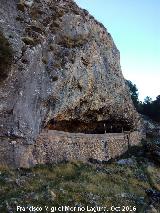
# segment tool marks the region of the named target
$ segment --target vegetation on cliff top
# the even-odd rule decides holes
[[[143,114],[144,115],[148,116],[155,121],[160,122],[160,96],[159,94],[156,98],[156,100],[152,100],[149,96],[146,97],[143,102],[139,101],[138,95],[138,91],[137,86],[130,81],[131,80],[126,80],[126,84],[128,85],[130,92],[131,97],[135,107],[139,113]]]

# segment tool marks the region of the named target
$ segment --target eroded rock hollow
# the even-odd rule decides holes
[[[0,157],[1,162],[15,164],[19,166],[21,161],[25,160],[29,165],[35,164],[36,160],[34,156],[36,141],[39,134],[47,129],[65,131],[67,132],[101,134],[105,132],[111,132],[132,131],[137,129],[138,116],[135,110],[128,91],[120,66],[120,54],[111,36],[102,24],[98,22],[85,10],[79,8],[73,0],[1,0],[0,5],[0,70]],[[18,147],[15,152],[12,145]]]

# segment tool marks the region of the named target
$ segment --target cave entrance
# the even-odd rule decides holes
[[[121,133],[125,131],[130,131],[131,129],[132,128],[123,121],[99,121],[85,122],[76,120],[68,121],[65,120],[61,121],[56,121],[55,119],[51,119],[48,123],[46,127],[46,129],[51,130],[63,131],[65,132],[76,133],[95,134],[115,133]]]

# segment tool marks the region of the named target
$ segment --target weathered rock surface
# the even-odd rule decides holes
[[[31,1],[23,0],[1,0],[0,5],[0,35],[4,40],[8,42],[8,53],[12,53],[11,64],[6,60],[7,65],[3,69],[6,73],[0,81],[0,145],[2,154],[8,156],[8,144],[15,140],[19,145],[23,143],[23,150],[28,149],[29,145],[34,145],[36,139],[39,134],[45,127],[65,131],[100,133],[104,132],[104,124],[107,131],[120,132],[122,129],[131,131],[137,128],[138,117],[131,100],[120,66],[120,55],[111,36],[107,31],[102,24],[98,23],[87,11],[81,9],[71,0],[35,0]],[[32,150],[28,150],[28,160],[33,162],[31,155],[33,155]],[[0,64],[0,69],[3,62],[1,59]],[[12,160],[8,157],[8,161],[13,161]],[[1,50],[2,55],[5,50]]]
[[[148,157],[149,158],[155,161],[155,162],[160,164],[160,145],[158,142],[156,145],[155,141],[151,141],[153,142],[147,143],[144,145],[145,151],[145,152]]]
[[[142,119],[143,119],[142,122],[144,130],[145,133],[146,131],[147,136],[151,138],[157,138],[158,141],[158,138],[160,143],[160,123],[154,121],[148,117],[143,115],[141,115]]]

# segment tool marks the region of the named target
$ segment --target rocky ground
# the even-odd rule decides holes
[[[54,165],[38,166],[34,168],[25,170],[23,169],[13,170],[3,167],[0,168],[0,212],[17,212],[17,206],[25,207],[22,212],[41,212],[34,209],[29,210],[29,207],[41,207],[43,212],[59,212],[52,207],[66,206],[75,207],[75,212],[80,212],[77,208],[88,207],[107,207],[108,212],[116,212],[116,210],[111,211],[113,207],[121,207],[121,212],[139,212],[160,212],[160,166],[159,162],[160,158],[159,154],[160,145],[148,139],[149,140],[143,142],[139,147],[130,148],[129,152],[124,155],[120,158],[103,165],[97,164],[85,164],[81,162],[64,162],[58,165]],[[64,210],[62,212],[73,212],[71,208],[70,211]],[[90,208],[90,212],[94,212],[93,209]],[[83,212],[87,212],[86,208]],[[100,212],[105,212],[104,210]]]

